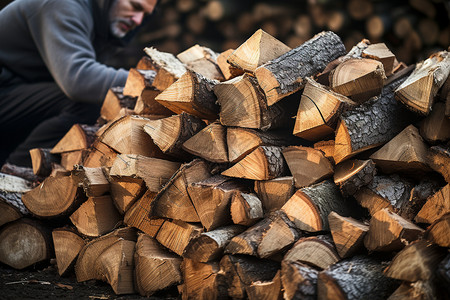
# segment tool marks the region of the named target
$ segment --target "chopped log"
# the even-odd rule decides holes
[[[214,230],[202,233],[197,237],[191,240],[185,249],[183,257],[198,262],[202,262],[204,263],[219,259],[223,256],[224,249],[228,244],[232,238],[244,231],[245,227],[237,225],[230,225],[214,229]]]
[[[294,178],[291,176],[287,177],[279,177],[271,180],[259,181],[255,181],[254,188],[255,191],[262,203],[264,212],[267,214],[278,210],[291,198],[295,191]]]
[[[363,248],[364,238],[369,229],[369,226],[361,222],[350,217],[345,217],[341,216],[335,212],[331,212],[328,216],[329,223],[330,229],[335,246],[338,253],[341,258],[346,258],[352,256]]]
[[[78,182],[71,176],[60,176],[56,177],[48,177],[38,186],[32,190],[24,194],[22,198],[23,203],[26,207],[34,216],[42,218],[53,218],[66,216],[72,214],[84,200],[82,189],[78,187]]]
[[[392,278],[410,282],[423,281],[428,281],[432,278],[439,263],[444,259],[446,252],[437,246],[423,240],[419,240],[408,245],[394,257],[390,264],[384,271],[386,276]]]
[[[318,280],[318,299],[322,300],[327,299],[371,299],[378,300],[385,299],[397,288],[398,284],[396,280],[383,276],[384,264],[374,259],[367,256],[356,256],[352,258],[344,260],[333,265],[330,268],[319,273]]]
[[[53,251],[53,248],[51,240],[51,231],[44,224],[32,219],[23,218],[7,224],[0,229],[0,262],[14,268],[19,270],[50,259]]]
[[[235,191],[231,198],[230,212],[233,223],[239,225],[250,226],[254,224],[263,217],[263,213],[264,215],[262,204],[260,200],[255,193],[247,193],[240,191]]]
[[[442,216],[450,211],[450,184],[448,184],[438,191],[432,196],[426,202],[415,218],[415,221],[419,223],[425,223],[430,224],[434,222]]]
[[[119,239],[101,253],[95,262],[94,270],[96,268],[101,280],[108,282],[112,288],[115,294],[119,295],[135,293],[134,284],[134,260],[135,246],[136,242],[127,240]]]
[[[171,220],[173,221],[166,220],[162,225],[158,232],[156,236],[156,240],[164,246],[182,257],[187,246],[191,240],[198,237],[203,231],[201,227],[196,224],[187,223],[183,221],[177,220]]]
[[[113,120],[124,115],[132,114],[134,108],[136,104],[136,98],[138,95],[135,97],[127,95],[124,95],[124,88],[118,86],[116,87],[111,87],[108,91],[106,95],[101,108],[100,113],[101,118],[108,122]],[[130,71],[136,69],[130,69]]]
[[[362,57],[367,58],[373,59],[379,61],[383,64],[383,68],[386,76],[388,76],[392,75],[395,60],[395,56],[384,43],[376,43],[378,44],[374,44],[368,45],[368,47],[362,51]]]
[[[111,198],[108,194],[104,196],[91,197],[78,208],[70,217],[71,222],[75,225],[79,232],[84,235],[90,237],[98,237],[111,231],[123,221],[121,216],[115,207]]]
[[[231,224],[232,222],[230,211],[230,206],[233,195],[236,191],[244,191],[249,189],[244,185],[224,176],[219,175],[215,175],[204,180],[192,183],[193,184],[188,185],[187,190],[194,207],[203,226],[208,231],[218,228],[222,226]]]
[[[83,161],[83,166],[92,168],[99,167],[111,167],[117,155],[116,151],[99,140],[96,140],[92,145],[85,157]]]
[[[427,156],[427,162],[430,167],[437,172],[441,174],[448,183],[450,182],[450,148],[443,146],[433,146],[429,148]]]
[[[445,104],[441,102],[436,102],[433,107],[430,113],[423,121],[420,126],[420,134],[428,143],[435,144],[439,142],[447,142],[450,138],[450,119],[445,116]]]
[[[404,203],[403,204],[400,211],[400,215],[405,218],[409,220],[414,220],[417,214],[422,208],[426,202],[428,198],[432,196],[441,188],[439,180],[432,178],[434,177],[429,177],[429,179],[425,179],[421,181],[411,190],[410,195],[408,202]]]
[[[283,260],[281,263],[281,278],[283,290],[283,294],[284,298],[289,300],[294,299],[298,299],[313,300],[317,299],[317,286],[318,274],[319,272],[315,269],[304,264],[296,261],[289,261]]]
[[[331,211],[334,211],[341,215],[345,216],[349,216],[349,210],[337,186],[331,180],[326,180],[322,182],[299,190],[286,202],[282,209],[295,224],[297,228],[307,231],[314,232],[325,230],[329,230],[328,215]]]
[[[326,269],[340,260],[339,254],[337,252],[332,239],[331,235],[319,235],[317,236],[309,237],[305,237],[298,240],[286,254],[283,259],[283,261],[292,261],[304,263],[315,267],[321,269]]]
[[[129,227],[120,228],[108,234],[102,236],[91,241],[85,245],[79,254],[75,266],[75,271],[76,277],[78,282],[81,282],[93,279],[101,280],[101,275],[97,273],[94,267],[98,257],[102,254],[105,250],[116,242],[120,240],[136,241],[137,236],[136,232],[133,228]],[[119,258],[118,261],[122,261]]]
[[[152,192],[159,192],[162,188],[169,180],[174,173],[178,170],[181,165],[180,163],[171,161],[131,154],[121,154],[116,157],[108,175],[116,177],[130,177],[143,179],[148,189]]]
[[[164,219],[160,218],[150,217],[151,207],[151,203],[156,196],[156,193],[152,193],[148,189],[143,196],[134,203],[132,207],[128,209],[124,216],[124,223],[129,226],[136,228],[147,234],[149,237],[155,238],[157,233],[164,222]]]
[[[101,196],[106,193],[110,191],[110,185],[104,173],[104,169],[102,167],[92,168],[85,167],[78,165],[72,173],[74,177],[75,175],[79,183],[83,188],[87,197],[96,197]]]
[[[438,219],[431,224],[427,229],[425,236],[426,239],[442,247],[450,248],[450,237],[448,233],[450,229],[450,213],[446,213]]]
[[[131,97],[139,97],[144,89],[152,87],[152,84],[157,72],[153,70],[142,70],[134,68],[130,68],[126,83],[123,89],[122,93]]]
[[[344,111],[356,106],[356,103],[344,96],[331,90],[327,87],[309,78],[306,78],[306,85],[303,91],[297,113],[293,134],[310,141],[319,141],[334,133],[339,115]]]
[[[277,39],[259,28],[255,33],[242,44],[234,51],[230,55],[227,60],[230,64],[237,68],[244,70],[244,71],[254,73],[256,68],[284,54],[292,49]]]
[[[326,141],[320,141],[316,143],[313,145],[314,149],[315,149],[319,150],[323,152],[326,158],[328,158],[334,165],[335,163],[334,159],[335,141],[333,140],[328,140]]]
[[[43,148],[34,148],[29,151],[31,157],[33,172],[35,175],[46,177],[50,175],[54,164],[59,164],[62,157],[50,153],[51,149]]]
[[[70,171],[74,169],[74,166],[83,164],[83,159],[87,154],[87,150],[74,150],[76,151],[65,152],[61,153],[61,165],[66,171]]]
[[[116,208],[121,215],[125,214],[136,201],[145,191],[145,185],[142,179],[138,178],[126,177],[122,177],[111,176],[109,179],[110,187],[110,191],[111,197]]]
[[[283,156],[285,159],[290,171],[294,178],[296,188],[300,188],[312,185],[332,176],[334,172],[334,169],[331,163],[323,154],[324,153],[311,147],[295,146],[290,146],[283,149]]]
[[[27,212],[27,210],[20,199],[21,194],[9,193],[4,196],[2,192],[0,195],[0,226],[1,226],[7,223],[12,222],[19,219],[23,217],[23,214],[19,208],[23,207],[24,211]],[[8,194],[16,194],[12,196],[12,197]]]
[[[246,287],[246,292],[249,300],[260,300],[258,299],[267,300],[279,300],[283,299],[282,295],[281,284],[281,273],[280,269],[271,281],[258,281],[253,283],[249,286]]]
[[[135,287],[141,296],[149,297],[157,291],[162,290],[175,284],[180,282],[182,279],[180,267],[182,259],[176,255],[167,251],[158,242],[147,235],[143,234],[139,234],[136,245],[136,250],[134,255],[135,273]]]
[[[418,281],[411,283],[407,282],[403,282],[398,289],[394,291],[394,293],[389,296],[388,300],[398,300],[419,299],[424,299],[422,300],[431,299],[438,299],[436,296],[436,291],[435,291],[432,283],[427,281]]]
[[[59,275],[62,276],[68,272],[68,271],[73,269],[76,260],[79,254],[87,242],[77,234],[76,231],[70,228],[59,228],[53,230],[52,233],[54,248],[57,263],[57,267]]]
[[[235,49],[229,49],[219,54],[217,58],[217,63],[223,75],[225,80],[229,80],[235,77],[242,75],[244,71],[233,66],[227,62],[228,57],[229,57],[234,50]]]
[[[182,148],[185,151],[209,161],[219,163],[225,163],[229,161],[228,157],[227,138],[226,139],[227,130],[225,126],[223,126],[218,122],[214,122],[204,128],[189,139],[183,143]]]
[[[382,251],[384,252],[401,250],[407,244],[418,239],[421,234],[425,231],[404,218],[403,218],[385,208],[379,211],[373,215],[370,221],[369,230],[364,240],[365,247],[370,251]]]
[[[256,77],[267,98],[268,105],[272,105],[284,97],[304,87],[305,83],[303,79],[321,72],[329,62],[345,54],[345,47],[338,36],[331,32],[323,32],[316,35],[312,38],[298,47],[259,67],[255,71]]]
[[[178,54],[177,53],[177,58],[183,63],[184,63],[189,71],[193,71],[200,74],[205,77],[214,80],[223,81],[224,77],[217,63],[217,58],[219,54],[207,47],[196,44],[193,46]]]
[[[186,156],[186,152],[182,148],[183,143],[189,139],[205,127],[204,121],[192,115],[183,112],[180,114],[169,117],[156,120],[149,120],[143,125],[143,129],[152,139],[155,144],[160,148],[163,153],[180,157]]]
[[[93,126],[82,124],[74,124],[71,128],[57,144],[51,149],[50,153],[54,154],[73,151],[80,150],[84,150],[88,148],[94,141],[96,137],[95,133],[100,128],[97,126]]]
[[[209,79],[198,73],[189,70],[185,73],[176,81],[155,98],[158,103],[166,107],[172,111],[178,114],[185,112],[202,119],[216,120],[219,112],[219,107],[216,103],[217,98],[213,91],[214,86],[219,83],[218,81]]]
[[[220,173],[225,176],[258,180],[267,180],[282,176],[287,172],[287,167],[285,161],[282,156],[282,151],[280,147],[272,146],[260,146],[244,158],[228,169]]]
[[[344,197],[350,196],[355,194],[362,187],[369,184],[373,179],[375,175],[376,171],[375,165],[372,160],[361,160],[353,159],[341,163],[337,165],[335,170],[334,177],[334,181],[336,185],[338,185]]]
[[[333,90],[334,91],[350,98],[359,103],[363,103],[372,97],[380,94],[386,77],[382,62],[372,59],[362,58],[360,59],[349,59],[338,65],[330,74],[330,85]]]
[[[158,194],[152,202],[152,211],[151,215],[160,217],[176,219],[182,220],[188,222],[201,222],[186,188],[192,183],[199,182],[210,177],[209,168],[205,162],[198,159],[196,159],[187,164],[183,164],[178,171],[174,174],[170,180]]]

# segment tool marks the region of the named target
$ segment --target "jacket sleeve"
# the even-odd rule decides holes
[[[92,42],[94,29],[94,21],[88,6],[83,6],[84,1],[67,1],[56,0],[48,2],[38,11],[33,12],[28,21],[32,36],[40,54],[52,76],[64,93],[72,100],[101,104],[109,88],[113,86],[123,86],[129,73],[125,70],[113,68],[98,62]]]

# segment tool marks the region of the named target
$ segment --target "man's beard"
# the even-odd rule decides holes
[[[118,38],[123,38],[130,31],[135,28],[135,24],[131,20],[123,18],[116,18],[111,21],[110,27],[112,35]]]

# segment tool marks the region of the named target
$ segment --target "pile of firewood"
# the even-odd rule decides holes
[[[3,175],[0,198],[0,262],[21,269],[55,257],[60,276],[74,271],[79,282],[96,279],[108,282],[116,294],[138,293],[147,296],[175,285],[184,299],[248,298],[253,299],[443,299],[449,298],[450,270],[450,150],[450,54],[444,50],[417,64],[406,67],[384,44],[362,40],[347,53],[339,36],[332,32],[323,32],[293,49],[262,30],[258,30],[242,45],[219,54],[208,48],[197,45],[175,56],[152,48],[145,48],[146,54],[130,72],[125,86],[111,89],[105,99],[97,126],[75,125],[53,149],[33,149],[31,153],[34,173],[45,178],[36,188],[20,178]]]

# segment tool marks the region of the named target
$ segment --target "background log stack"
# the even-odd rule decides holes
[[[218,59],[222,54],[203,46],[191,47],[176,57],[155,48],[147,49],[124,88],[112,90],[117,95],[131,89],[136,94],[118,96],[104,103],[109,118],[99,120],[99,127],[74,126],[50,153],[57,157],[76,151],[75,159],[48,162],[51,173],[33,189],[15,177],[18,188],[2,187],[0,207],[11,215],[0,228],[0,262],[19,269],[56,258],[60,275],[75,272],[78,281],[101,280],[109,283],[116,294],[140,293],[143,297],[176,286],[183,299],[249,298],[284,299],[405,299],[412,295],[421,295],[421,299],[448,298],[450,190],[449,115],[443,107],[449,105],[450,54],[446,51],[437,52],[428,59],[406,68],[386,45],[363,40],[348,53],[339,36],[330,31],[321,32],[297,47],[291,48],[265,31],[258,30],[222,60]],[[155,92],[143,102],[157,110],[139,115],[125,98],[141,97],[146,89]],[[48,161],[34,154],[35,171]],[[21,194],[26,210],[17,208]],[[156,76],[144,76],[152,69]]]

